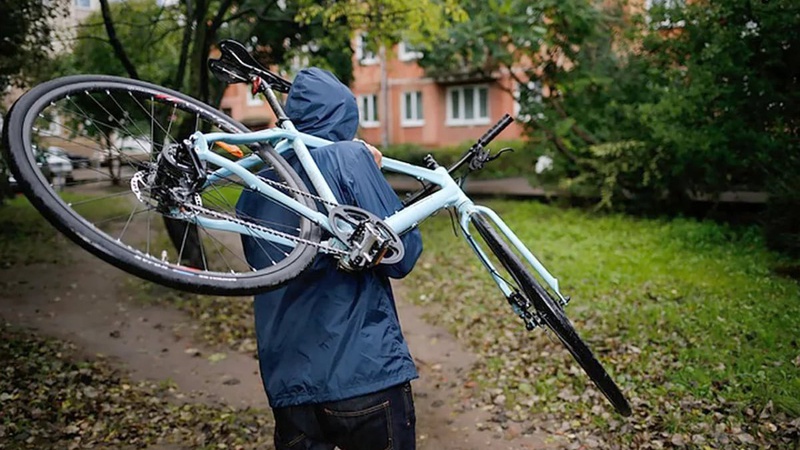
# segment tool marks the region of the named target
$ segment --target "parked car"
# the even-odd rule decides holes
[[[74,169],[87,168],[90,164],[90,159],[87,157],[70,153],[59,147],[50,146],[47,151],[49,154],[58,156],[69,159],[72,164]]]
[[[50,146],[45,151],[45,158],[50,171],[54,178],[62,178],[67,182],[71,182],[73,178],[73,171],[74,167],[65,150],[59,147]]]
[[[92,164],[96,166],[108,166],[109,156],[119,156],[123,163],[149,161],[151,156],[151,150],[152,146],[148,137],[137,137],[130,136],[116,140],[116,144],[113,148],[104,150],[97,150],[90,159]]]

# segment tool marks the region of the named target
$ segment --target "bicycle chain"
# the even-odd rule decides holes
[[[183,207],[190,210],[241,225],[246,228],[252,229],[277,236],[295,242],[316,247],[330,254],[348,255],[346,251],[328,246],[321,243],[303,239],[293,235],[276,230],[253,223],[216,211],[203,207],[199,195],[195,194],[195,204],[188,203],[184,203]],[[263,181],[268,184],[311,198],[335,207],[337,204],[326,200],[304,191],[290,187],[278,182],[259,177]],[[145,201],[142,197],[138,183],[142,182],[146,174],[142,171],[137,173],[132,177],[131,188],[137,198],[144,203]]]
[[[225,220],[242,226],[246,228],[274,235],[299,243],[314,246],[328,253],[334,253],[342,255],[347,255],[346,251],[327,246],[322,243],[312,241],[256,224],[216,211],[197,205],[189,204],[185,204],[184,207],[209,216]]]
[[[258,178],[262,181],[266,183],[274,186],[278,188],[287,190],[300,195],[305,196],[312,199],[332,207],[340,206],[337,203],[326,200],[318,196],[312,194],[308,192],[293,188],[279,182],[273,180],[269,180],[263,177],[259,176]]]

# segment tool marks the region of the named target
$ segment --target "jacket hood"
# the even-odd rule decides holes
[[[297,75],[294,80],[284,107],[285,112],[299,131],[333,141],[340,141],[351,140],[355,137],[358,126],[359,118],[357,103],[349,88],[343,84],[331,73],[325,70],[317,68],[302,69]]]

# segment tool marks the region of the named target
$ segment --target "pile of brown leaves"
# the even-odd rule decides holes
[[[78,362],[74,347],[67,343],[41,338],[28,331],[16,329],[7,323],[0,323],[0,330],[0,411],[0,448],[61,448],[70,449],[100,447],[146,447],[153,444],[176,443],[192,448],[209,447],[227,449],[271,448],[272,424],[270,415],[266,411],[246,410],[182,401],[171,386],[132,382],[102,359]]]

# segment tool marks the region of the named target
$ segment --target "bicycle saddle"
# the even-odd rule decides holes
[[[227,39],[218,43],[221,54],[220,59],[208,59],[208,67],[217,79],[227,84],[248,83],[255,77],[259,77],[273,89],[279,92],[288,93],[291,83],[267,69],[257,62],[242,44],[234,40]]]

